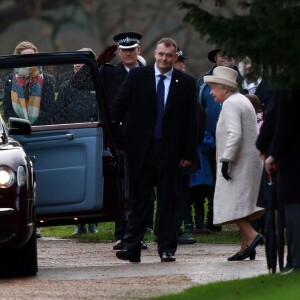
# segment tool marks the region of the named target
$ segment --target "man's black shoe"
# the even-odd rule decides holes
[[[171,262],[176,261],[175,255],[174,257],[170,252],[163,252],[161,256],[161,262]]]
[[[141,262],[141,260],[140,256],[136,255],[133,255],[129,254],[127,250],[118,250],[116,253],[116,257],[121,260],[123,260],[131,262],[137,262],[135,263]]]
[[[193,244],[197,241],[195,240],[197,239],[183,235],[179,235],[181,236],[178,236],[178,241],[177,239],[178,244]]]
[[[113,247],[114,250],[122,250],[123,248],[123,244],[121,240],[118,240]]]

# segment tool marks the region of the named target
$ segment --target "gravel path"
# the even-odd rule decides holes
[[[39,272],[37,276],[29,278],[16,278],[0,280],[0,299],[90,299],[144,299],[159,295],[177,293],[194,285],[226,280],[251,277],[267,273],[266,263],[264,253],[264,249],[261,245],[257,249],[257,257],[255,261],[228,262],[226,258],[237,251],[237,245],[216,245],[208,244],[180,245],[176,254],[177,261],[170,263],[161,263],[156,251],[156,243],[148,243],[149,249],[142,251],[142,263],[136,264],[120,261],[115,257],[115,253],[112,249],[113,244],[80,243],[75,240],[60,240],[48,238],[40,238],[38,242]]]

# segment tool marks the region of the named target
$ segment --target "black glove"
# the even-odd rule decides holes
[[[222,166],[221,171],[222,175],[227,181],[231,179],[231,178],[228,173],[229,163],[230,162],[222,162]]]
[[[97,60],[97,64],[100,65],[104,64],[110,61],[115,55],[114,51],[115,52],[117,50],[118,46],[114,44],[115,45],[112,45],[108,46],[99,53],[96,59]]]

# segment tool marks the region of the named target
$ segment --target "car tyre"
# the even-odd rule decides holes
[[[0,277],[25,276],[34,276],[38,272],[37,253],[37,243],[35,231],[35,226],[32,235],[28,242],[20,248],[14,249],[0,249]]]

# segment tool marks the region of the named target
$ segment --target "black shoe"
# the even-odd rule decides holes
[[[114,250],[122,250],[123,249],[123,245],[122,240],[118,240],[113,247]]]
[[[118,250],[116,253],[116,257],[121,260],[123,260],[131,262],[141,262],[141,259],[139,255],[134,255],[128,254],[130,253],[126,250]]]
[[[161,262],[169,262],[176,261],[175,255],[174,257],[170,252],[163,252],[161,256]]]
[[[282,271],[283,272],[290,271],[288,270],[292,269],[292,263],[288,261],[284,267]]]
[[[192,244],[196,243],[196,239],[194,238],[183,235],[179,235],[181,236],[178,236],[178,241],[177,239],[178,244]]]
[[[93,234],[98,233],[98,231],[96,225],[97,224],[92,223],[88,225],[88,229],[89,233]]]
[[[289,275],[295,273],[299,273],[300,272],[300,268],[290,268],[290,269],[281,273],[281,275]]]
[[[143,241],[141,241],[141,245],[140,246],[142,250],[144,250],[148,249],[148,248],[147,244]]]
[[[246,250],[248,249],[248,252],[253,252],[258,245],[263,243],[264,241],[264,239],[262,235],[258,233],[254,240],[252,242]]]
[[[239,261],[244,260],[249,257],[251,259],[249,260],[254,260],[256,255],[256,253],[255,249],[251,252],[247,251],[250,249],[248,248],[245,249],[245,250],[237,252],[236,254],[232,256],[227,259],[229,261]]]

